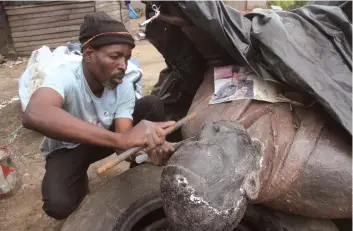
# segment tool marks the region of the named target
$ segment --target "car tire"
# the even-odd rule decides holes
[[[130,169],[111,179],[105,184],[100,187],[97,191],[87,196],[78,209],[72,214],[68,218],[65,222],[61,230],[64,231],[102,231],[117,230],[116,227],[118,225],[121,218],[128,209],[138,201],[147,201],[151,199],[151,197],[159,197],[160,177],[162,170],[162,168],[145,164]],[[152,193],[158,193],[155,195]]]
[[[61,230],[66,231],[156,231],[168,230],[168,223],[163,210],[163,202],[160,193],[160,178],[162,171],[161,167],[152,166],[147,164],[143,164],[130,169],[110,180],[96,191],[85,198],[79,209],[74,212],[65,222]],[[290,215],[271,211],[261,206],[255,205],[248,205],[246,212],[240,224],[232,231],[335,231],[339,231],[331,220],[319,220]]]

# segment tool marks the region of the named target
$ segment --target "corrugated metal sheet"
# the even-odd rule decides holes
[[[53,49],[61,45],[66,45],[67,41],[78,40],[80,24],[82,24],[84,16],[88,13],[96,11],[103,11],[110,15],[113,18],[119,21],[123,20],[124,24],[129,23],[128,10],[123,2],[115,1],[77,1],[73,2],[67,1],[62,2],[58,1],[53,2],[45,2],[38,4],[30,4],[10,6],[6,6],[5,9],[9,23],[9,25],[14,44],[15,49],[18,55],[30,55],[32,51],[44,45],[46,45]]]

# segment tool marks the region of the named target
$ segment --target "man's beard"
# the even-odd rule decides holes
[[[108,89],[110,90],[114,90],[117,86],[119,84],[112,79],[109,79],[102,82],[103,87]]]
[[[124,75],[115,75],[115,77],[110,78],[102,82],[103,87],[104,87],[110,90],[114,90],[118,85],[122,83]]]

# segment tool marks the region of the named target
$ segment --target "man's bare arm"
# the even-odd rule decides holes
[[[118,133],[126,133],[130,131],[132,129],[133,125],[133,121],[131,119],[125,118],[116,118],[114,124],[115,122],[115,132]]]
[[[56,91],[49,88],[40,88],[33,94],[25,112],[23,120],[23,127],[37,131],[50,138],[58,140],[79,143],[87,143],[118,149],[126,149],[130,148],[123,134],[115,133],[86,122],[79,119],[68,113],[62,109],[63,105],[63,99]]]

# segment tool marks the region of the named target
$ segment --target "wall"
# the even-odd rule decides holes
[[[112,18],[124,23],[125,26],[129,26],[128,25],[130,21],[128,14],[128,10],[124,2],[125,1],[96,1],[95,4],[96,10],[97,12],[102,11],[107,13]]]
[[[18,55],[30,55],[32,51],[46,45],[52,49],[57,47],[63,45],[70,41],[78,41],[79,32],[80,26],[83,22],[84,16],[95,11],[103,11],[120,22],[122,18],[125,25],[129,23],[128,11],[124,3],[121,4],[122,10],[118,1],[84,1],[80,1],[42,2],[37,2],[29,4],[10,4],[5,6],[5,9],[9,24],[11,35],[13,39],[15,49]]]
[[[135,9],[145,9],[145,7],[146,5],[140,1],[136,0],[137,1],[131,1],[131,7]]]
[[[255,8],[266,8],[266,2],[268,1],[256,1],[250,0],[246,1],[247,0],[243,1],[224,1],[225,4],[230,6],[238,10],[239,11],[250,11]]]
[[[248,1],[248,10],[252,10],[256,8],[267,8],[267,4],[266,6],[267,1]]]
[[[239,11],[244,11],[245,9],[246,4],[245,1],[224,1],[224,4],[228,5],[235,9]]]
[[[52,48],[62,45],[71,40],[77,40],[78,38],[80,25],[82,24],[84,15],[88,13],[94,12],[95,9],[93,1],[85,2],[61,2],[36,4],[17,6],[7,6],[5,7],[14,44],[15,49],[18,55],[29,55],[34,50],[44,45],[46,45]]]
[[[9,51],[9,45],[10,31],[9,29],[7,20],[4,7],[2,3],[0,2],[0,42],[0,55],[7,55]]]

